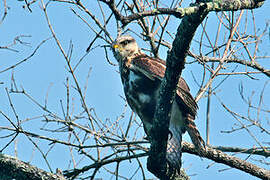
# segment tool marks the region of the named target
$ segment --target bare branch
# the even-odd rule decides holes
[[[167,146],[169,121],[169,116],[174,99],[175,95],[175,90],[180,76],[185,63],[185,59],[190,46],[191,41],[197,28],[206,16],[208,12],[202,10],[197,13],[190,16],[186,16],[182,21],[178,28],[176,36],[171,50],[168,54],[166,64],[166,70],[165,75],[162,81],[159,93],[159,100],[157,105],[153,123],[153,126],[151,130],[151,146],[149,154],[148,163],[148,169],[158,177],[163,178],[167,178],[166,171],[166,150]]]
[[[175,9],[167,8],[157,8],[151,11],[144,11],[127,16],[123,16],[114,4],[114,1],[110,0],[100,0],[108,5],[114,14],[117,20],[121,21],[124,27],[125,26],[133,21],[149,16],[164,15],[172,15],[176,17],[177,18],[183,18],[183,17],[198,13],[199,9],[204,9],[209,12],[213,11],[217,12],[222,11],[235,11],[243,9],[252,9],[257,8],[262,6],[264,2],[264,0],[250,0],[250,2],[246,3],[243,1],[234,0],[229,2],[221,0],[208,2],[203,2],[199,3],[191,4],[191,6],[186,8],[173,8]]]
[[[203,155],[200,156],[203,157],[204,157],[212,160],[219,163],[225,164],[229,166],[243,171],[257,177],[262,179],[269,180],[270,178],[270,171],[259,167],[246,161],[240,159],[236,157],[230,156],[226,154],[221,151],[215,149],[209,148],[207,148],[207,149]],[[194,146],[188,143],[182,143],[183,152],[185,152],[196,155],[199,155]]]
[[[94,163],[88,166],[86,166],[81,169],[75,169],[68,171],[64,171],[65,178],[66,177],[75,177],[80,174],[80,173],[85,172],[93,168],[98,168],[103,166],[107,164],[109,164],[115,162],[120,162],[125,160],[129,160],[135,158],[143,157],[147,155],[147,153],[141,153],[137,154],[128,156],[120,157],[114,159],[104,160]]]
[[[23,162],[13,157],[6,155],[0,153],[0,179],[25,179],[32,180],[36,179],[53,180],[53,179],[58,180],[65,180],[65,178],[63,176],[55,174],[49,173],[45,171],[33,166],[28,163]]]
[[[12,69],[25,62],[35,55],[37,51],[41,46],[42,45],[47,41],[51,39],[52,38],[48,38],[44,40],[43,40],[35,49],[30,55],[17,63],[11,66],[0,71],[0,73],[2,73]]]
[[[235,147],[230,147],[219,146],[215,147],[211,147],[214,149],[219,150],[223,152],[227,152],[242,153],[247,154],[258,155],[263,156],[267,158],[268,157],[270,157],[270,148],[265,147],[264,149],[257,147],[259,148],[252,148],[248,149]]]
[[[229,63],[236,63],[244,65],[255,69],[259,71],[269,77],[270,77],[270,70],[266,69],[258,63],[255,61],[248,61],[237,58],[233,58],[234,57],[230,58],[226,58],[224,61],[224,62]],[[220,62],[221,58],[212,57],[197,55],[193,54],[195,53],[189,52],[189,55],[194,58],[200,61],[201,62]]]

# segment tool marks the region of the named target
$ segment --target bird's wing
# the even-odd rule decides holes
[[[193,118],[194,120],[197,113],[198,106],[194,99],[190,93],[190,90],[187,84],[183,78],[181,76],[178,82],[177,89],[177,91],[176,92],[178,96],[176,96],[176,103],[177,101],[178,105],[183,106],[183,104],[189,108],[186,108],[184,109],[189,111],[185,112],[189,114],[194,117]]]
[[[136,71],[138,71],[142,73],[150,79],[154,80],[157,79],[161,80],[164,76],[166,68],[166,63],[165,61],[158,58],[156,58],[150,57],[145,54],[141,54],[136,56],[132,59],[131,64],[132,65],[130,68]],[[185,110],[185,113],[187,113],[195,117],[196,116],[196,112],[198,108],[197,104],[190,93],[190,89],[185,81],[181,76],[180,78],[177,87],[177,92],[176,101],[182,110]]]
[[[176,95],[175,99],[179,107],[183,114],[186,118],[186,129],[188,132],[190,136],[193,143],[200,153],[205,146],[205,144],[195,124],[194,120],[197,112],[198,106],[194,99],[190,93],[190,89],[185,81],[181,76],[180,78],[177,85]],[[158,80],[161,81],[164,76],[166,68],[166,62],[160,59],[156,58],[150,57],[144,54],[140,55],[139,55],[132,59],[130,68],[143,74],[150,79],[154,80]]]
[[[166,66],[164,61],[159,59],[150,57],[145,54],[141,54],[136,56],[132,59],[132,60],[130,68],[131,69],[135,71],[139,71],[150,79],[155,80],[156,78],[161,80],[164,77]]]

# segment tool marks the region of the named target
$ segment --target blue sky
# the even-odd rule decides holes
[[[65,84],[67,76],[73,84],[72,79],[67,70],[65,61],[54,40],[50,39],[41,46],[34,56],[14,69],[0,74],[0,95],[0,110],[16,121],[8,100],[5,89],[11,87],[11,77],[13,71],[19,89],[23,88],[41,104],[45,104],[45,99],[48,91],[48,98],[47,107],[58,115],[62,117],[61,101],[66,102],[66,91]],[[125,101],[119,96],[124,96],[117,67],[111,65],[105,60],[103,48],[97,47],[86,56],[76,71],[77,78],[83,88],[89,69],[90,73],[86,95],[86,101],[90,108],[95,108],[96,113],[100,119],[115,121],[125,109]],[[23,2],[13,1],[8,3],[9,9],[6,19],[0,26],[0,47],[13,42],[14,37],[21,35],[31,35],[31,37],[24,37],[20,39],[30,44],[28,45],[17,44],[11,48],[18,50],[18,53],[0,48],[0,71],[20,61],[29,56],[40,42],[51,35],[39,2],[31,6],[32,13],[22,8]],[[48,7],[48,14],[54,29],[66,53],[71,40],[74,46],[71,63],[75,65],[83,55],[94,35],[84,23],[72,13],[68,5],[57,3],[51,3]],[[222,107],[214,95],[211,105],[211,130],[210,143],[214,145],[243,147],[250,148],[256,144],[244,130],[229,134],[221,133],[222,130],[230,130],[237,122]],[[247,105],[243,105],[239,93],[239,84],[243,83],[245,96],[253,96],[256,104],[267,78],[263,75],[253,75],[259,80],[252,80],[246,76],[240,76],[229,77],[216,91],[218,97],[233,110],[247,116]],[[216,163],[212,165],[212,161],[185,154],[183,158],[183,166],[189,175],[198,174],[191,179],[208,179],[212,178],[227,179],[257,179],[247,174],[233,169],[219,171],[229,167]],[[29,161],[38,167],[49,170],[39,153],[24,135],[20,135],[17,140],[18,150],[18,158],[25,161]],[[42,115],[43,111],[21,94],[11,94],[12,101],[21,120]],[[49,154],[48,158],[54,171],[57,168],[66,169],[70,161],[70,155],[67,148],[57,144]],[[191,75],[192,72],[199,82],[203,73],[202,67],[196,63],[186,66],[182,75],[188,83],[194,96],[199,89]],[[269,20],[267,13],[270,5],[268,0],[262,8],[254,10],[257,28],[263,29]],[[196,122],[204,138],[205,136],[206,98],[202,98],[198,103],[200,108]],[[39,129],[45,124],[39,118],[25,123],[23,127],[27,130],[39,133],[45,133]],[[211,12],[206,29],[209,35],[216,33],[216,19]],[[72,91],[71,95],[74,106],[74,113],[81,111],[80,100],[76,92]],[[264,55],[269,52],[270,44],[269,36],[266,36],[260,47],[260,54]],[[122,173],[132,170],[136,167],[127,161],[121,163]],[[172,18],[168,27],[170,32],[174,33],[179,20]],[[50,147],[48,142],[36,140],[40,147],[45,151]],[[254,129],[255,136],[261,141],[267,141],[265,135]],[[14,156],[14,142],[3,152]],[[270,98],[269,94],[265,93],[263,108],[269,109],[270,103],[266,100]],[[125,127],[131,113],[129,107],[125,113],[126,117],[121,122]],[[116,26],[112,22],[107,28],[116,37]],[[90,3],[86,6],[94,13],[100,13],[96,7]],[[265,125],[268,117],[268,130],[269,128],[269,114],[260,116]],[[260,63],[269,69],[269,59],[263,59]],[[6,119],[0,116],[1,127],[9,124]],[[166,50],[162,49],[159,54],[162,58],[166,59]],[[74,8],[84,17],[96,28],[89,18],[79,10]],[[197,52],[198,47],[194,41],[190,50]],[[108,179],[109,175],[103,172],[96,176]],[[195,39],[200,40],[201,28],[197,32]],[[67,138],[65,134],[58,133],[56,138]],[[213,85],[218,84],[224,77],[218,77]],[[111,52],[109,52],[110,60],[116,63]],[[100,39],[95,45],[106,45]],[[233,69],[236,65],[228,64],[226,68]],[[250,115],[256,118],[256,112],[251,110]],[[138,41],[141,46],[147,46],[146,42]],[[3,2],[1,1],[0,15],[2,16]],[[142,128],[138,136],[142,138],[143,134]],[[246,67],[238,67],[239,72]],[[87,159],[79,167],[88,163]],[[189,142],[188,135],[183,138]],[[54,128],[54,124],[45,127]],[[0,137],[7,132],[0,132]],[[248,155],[240,155],[242,159]],[[268,85],[265,92],[270,90]],[[144,167],[147,162],[143,160]],[[7,140],[2,140],[4,145]],[[139,175],[134,179],[140,179]],[[205,167],[211,164],[210,168]],[[148,172],[148,177],[152,177]]]

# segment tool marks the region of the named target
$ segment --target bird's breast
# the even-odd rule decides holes
[[[158,78],[154,79],[155,80],[150,79],[143,74],[139,72],[128,69],[124,70],[120,69],[122,81],[124,88],[125,95],[128,103],[133,111],[138,114],[144,125],[144,128],[147,134],[151,127],[154,118],[155,110],[157,104],[158,98],[158,93],[161,82]],[[177,103],[173,102],[170,121],[170,127],[169,127],[171,131],[177,131],[181,134],[184,130],[182,130],[184,123],[183,115]]]
[[[158,91],[160,85],[160,81],[156,80],[152,80],[148,78],[141,73],[139,72],[135,72],[131,70],[126,70],[121,73],[121,74],[124,90],[128,103],[133,111],[137,113],[142,120],[151,123],[153,118],[157,101],[157,97]]]

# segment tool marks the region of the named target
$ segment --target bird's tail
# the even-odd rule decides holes
[[[194,117],[193,117],[190,115],[188,115],[186,119],[186,129],[192,141],[192,142],[199,153],[202,153],[205,149],[205,143],[200,134],[196,126],[194,121]]]
[[[175,124],[171,123],[169,128],[170,132],[169,137],[167,144],[167,152],[166,157],[168,161],[170,166],[180,172],[181,166],[182,148],[181,144],[182,140],[182,135],[186,129],[193,143],[199,154],[203,153],[205,149],[205,143],[200,134],[194,122],[194,117],[190,115],[188,115],[186,119],[186,128],[184,129],[174,125]]]
[[[175,169],[179,172],[180,172],[181,166],[181,161],[182,153],[181,148],[182,134],[183,132],[175,127],[170,126],[169,131],[170,129],[170,133],[168,138],[167,147],[167,152],[166,157],[170,166],[174,169]]]

